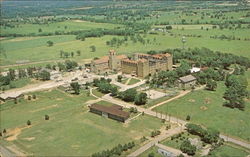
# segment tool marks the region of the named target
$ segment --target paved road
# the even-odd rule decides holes
[[[16,157],[16,155],[11,152],[6,148],[0,145],[0,156],[3,157]]]
[[[165,139],[181,132],[185,130],[182,129],[182,127],[177,127],[173,129],[166,130],[158,136],[143,146],[139,148],[139,149],[132,153],[127,156],[130,157],[135,157],[141,154],[151,147],[155,145],[160,141],[164,140]]]
[[[222,134],[220,134],[220,138],[222,138],[226,141],[239,145],[246,148],[250,149],[250,144],[240,140],[236,139],[233,138]]]

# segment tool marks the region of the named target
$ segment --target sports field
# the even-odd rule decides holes
[[[246,106],[245,111],[241,111],[237,109],[232,109],[222,106],[223,102],[224,101],[222,97],[225,91],[225,86],[223,82],[219,82],[216,91],[212,91],[202,90],[192,92],[185,96],[173,101],[156,108],[156,110],[160,112],[164,112],[182,119],[186,119],[186,116],[189,115],[191,116],[191,121],[202,125],[208,127],[216,128],[223,133],[233,136],[239,137],[246,140],[250,140],[249,138],[250,134],[248,130],[250,130],[250,124],[248,120],[250,117],[250,103],[248,99],[246,102]]]
[[[19,104],[14,104],[12,100],[4,104],[1,108],[1,128],[6,128],[8,136],[6,138],[10,147],[13,143],[19,148],[31,154],[51,156],[56,155],[56,156],[77,155],[91,155],[92,153],[107,149],[110,149],[120,143],[124,144],[130,141],[136,141],[145,136],[149,136],[151,131],[161,128],[162,124],[160,120],[149,116],[141,116],[127,124],[122,123],[109,119],[100,116],[92,113],[89,113],[86,104],[87,101],[95,98],[89,97],[84,91],[78,96],[67,94],[59,90],[51,90],[53,91],[36,92],[37,100],[22,100]],[[27,120],[31,121],[32,125],[28,128],[26,124]],[[49,115],[50,119],[47,121],[44,120],[44,115]]]

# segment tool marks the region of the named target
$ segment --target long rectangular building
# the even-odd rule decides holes
[[[122,122],[126,122],[124,121],[129,118],[129,113],[124,111],[122,111],[122,107],[117,105],[107,106],[102,105],[98,104],[93,104],[89,106],[90,110],[90,112],[103,116],[109,118]]]

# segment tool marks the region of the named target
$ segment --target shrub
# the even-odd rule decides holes
[[[191,118],[190,115],[187,115],[186,119],[188,122]]]
[[[47,115],[45,115],[45,120],[49,120],[49,116]]]
[[[33,99],[36,99],[36,95],[34,93],[32,96]]]
[[[29,94],[28,99],[29,100],[31,100],[31,96]]]
[[[27,125],[31,125],[31,121],[29,119],[27,122]]]

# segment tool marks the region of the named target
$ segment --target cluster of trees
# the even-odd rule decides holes
[[[168,49],[160,51],[151,51],[147,52],[150,54],[165,53],[167,52],[170,53],[174,56],[173,60],[174,64],[179,63],[184,59],[185,59],[196,64],[194,65],[200,67],[200,66],[205,67],[217,68],[228,69],[228,67],[232,64],[237,64],[243,66],[247,68],[250,68],[250,59],[246,57],[240,56],[235,55],[230,53],[222,53],[218,51],[213,51],[207,48],[193,48],[183,49],[177,48],[179,49]]]
[[[70,83],[70,85],[74,92],[74,94],[78,94],[76,95],[80,94],[80,86],[78,82],[74,82]]]
[[[190,123],[189,123],[187,124],[186,125],[187,131],[191,134],[200,136],[202,141],[206,143],[211,144],[219,142],[220,138],[219,137],[219,133],[220,135],[219,131],[216,130],[211,128],[205,129],[203,128],[199,125],[194,124]]]
[[[70,56],[73,57],[75,56],[75,53],[79,56],[81,55],[81,51],[79,50],[76,51],[76,52],[71,51],[73,52],[68,52],[61,50],[60,53],[60,57],[63,58],[69,58]]]
[[[182,142],[180,146],[180,150],[184,153],[187,153],[189,155],[195,155],[196,150],[196,146],[192,145],[189,140],[186,140]]]
[[[125,101],[128,102],[133,102],[137,105],[145,105],[147,101],[147,94],[145,93],[140,93],[142,92],[139,93],[135,90],[137,89],[132,88],[130,89],[125,90],[127,91],[119,92],[118,94],[118,98],[120,98]]]
[[[181,64],[175,71],[161,71],[157,74],[154,74],[151,79],[150,82],[151,85],[155,85],[159,87],[160,86],[164,85],[168,87],[173,87],[175,84],[176,80],[180,77],[190,74],[190,70],[191,66],[190,65],[187,61],[183,60],[182,59]]]
[[[161,134],[161,131],[157,130],[156,131],[152,131],[151,133],[151,137],[155,137]]]
[[[118,90],[116,86],[113,86],[109,83],[113,80],[109,79],[102,78],[98,79],[94,79],[93,81],[93,85],[99,88],[97,89],[104,94],[111,93],[112,96],[117,96],[118,92]]]
[[[245,101],[243,100],[247,97],[248,97],[247,85],[248,85],[247,79],[242,75],[230,75],[226,78],[225,85],[227,86],[227,90],[225,92],[223,97],[226,101],[225,100],[224,106],[226,106],[232,108],[237,108],[241,110],[244,110],[245,106]],[[238,73],[237,71],[236,73]]]
[[[133,148],[135,145],[135,143],[133,142],[129,142],[129,143],[122,145],[120,144],[110,150],[105,150],[101,152],[95,153],[90,156],[94,157],[105,157],[116,156],[120,156],[122,153],[123,152]]]
[[[119,98],[127,102],[133,102],[137,105],[142,105],[146,104],[147,100],[147,94],[145,93],[139,93],[135,90],[137,89],[132,88],[122,92],[118,92],[118,88],[115,86],[110,85],[111,79],[108,79],[102,78],[100,79],[94,79],[93,82],[94,86],[98,87],[98,90],[104,94],[111,93],[111,96],[114,96]]]

